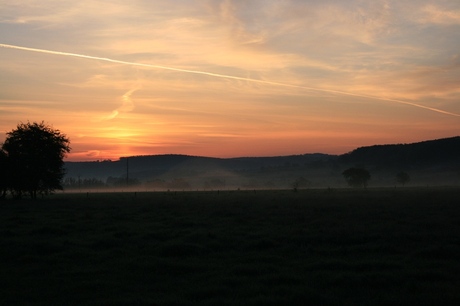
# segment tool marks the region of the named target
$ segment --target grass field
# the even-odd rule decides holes
[[[399,305],[460,305],[460,188],[399,188],[359,190],[243,191],[200,192],[55,194],[43,200],[0,201],[0,304],[5,305]]]

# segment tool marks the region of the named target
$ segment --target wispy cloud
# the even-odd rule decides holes
[[[106,116],[103,116],[101,120],[105,121],[106,120],[111,120],[117,117],[120,113],[124,113],[132,111],[135,107],[133,102],[131,98],[131,95],[136,91],[140,89],[140,87],[136,87],[136,88],[130,90],[123,94],[121,98],[122,102],[122,105],[116,109],[112,111],[110,115]]]
[[[419,21],[423,23],[429,23],[443,25],[460,25],[460,8],[455,9],[453,10],[449,10],[445,9],[433,4],[428,4],[422,8]]]
[[[233,76],[196,70],[192,70],[148,64],[123,61],[102,57],[98,57],[86,55],[48,50],[17,46],[4,44],[0,44],[0,47],[43,53],[84,58],[94,60],[106,61],[120,64],[145,67],[150,68],[168,70],[180,72],[204,75],[213,77],[230,79],[265,84],[269,85],[287,87],[330,93],[340,95],[345,95],[378,100],[397,103],[420,108],[448,115],[460,117],[460,114],[446,111],[432,107],[426,106],[411,102],[393,99],[350,92],[346,92],[338,90],[318,88],[284,83]],[[123,96],[124,105],[121,108],[114,111],[109,116],[105,118],[107,120],[115,118],[119,113],[121,109],[132,108],[132,103],[129,97],[132,93],[132,91],[130,91]]]

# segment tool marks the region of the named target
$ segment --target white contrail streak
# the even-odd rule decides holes
[[[351,96],[371,99],[396,103],[403,104],[436,112],[442,114],[460,117],[460,114],[450,112],[410,102],[400,100],[360,94],[341,91],[317,88],[269,81],[234,76],[201,71],[176,68],[158,65],[140,63],[124,61],[109,58],[92,56],[80,54],[41,49],[5,44],[0,44],[0,47],[5,48],[49,54],[74,57],[115,63],[133,66],[137,66],[158,69],[180,72],[204,75],[221,78],[237,80],[257,83],[302,89],[313,91],[331,93],[341,95]]]

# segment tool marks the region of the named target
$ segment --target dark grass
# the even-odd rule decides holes
[[[0,304],[6,305],[319,305],[460,305],[460,188],[401,188],[393,189],[350,190],[253,191],[144,193],[58,194],[43,200],[0,201]]]

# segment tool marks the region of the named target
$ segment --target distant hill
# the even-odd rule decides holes
[[[73,162],[66,162],[65,166],[67,170],[67,177],[86,177],[105,178],[109,176],[126,176],[127,169],[131,175],[142,179],[161,176],[169,177],[173,175],[185,175],[189,176],[194,174],[232,172],[251,172],[266,169],[276,169],[285,168],[321,162],[336,158],[338,156],[316,153],[312,154],[271,157],[262,157],[218,158],[194,156],[182,155],[162,155],[140,156],[124,157],[117,161]]]
[[[422,165],[460,163],[460,136],[455,137],[426,141],[409,144],[401,144],[379,145],[358,148],[349,153],[340,156],[339,161],[345,163],[358,163],[372,165],[376,165],[396,167],[404,166],[405,167],[416,167]]]
[[[413,185],[438,184],[460,184],[460,136],[409,144],[392,144],[361,147],[342,155],[330,155],[321,153],[285,156],[265,157],[218,158],[182,155],[163,155],[135,156],[121,159],[117,161],[87,162],[66,162],[67,178],[80,179],[94,178],[103,182],[123,181],[127,175],[141,185],[159,188],[168,188],[180,181],[181,188],[195,189],[210,188],[289,188],[300,179],[310,187],[327,187],[331,186],[344,187],[345,183],[341,174],[347,168],[353,166],[363,167],[369,170],[372,176],[370,185],[379,186],[395,185],[395,174],[400,171],[409,172]]]
[[[395,173],[402,171],[409,173],[413,185],[460,185],[460,137],[456,137],[425,141],[416,143],[404,144],[378,145],[358,148],[349,153],[339,156],[338,162],[343,166],[350,165],[363,167],[372,172],[374,184],[388,185],[394,182],[394,177]]]

